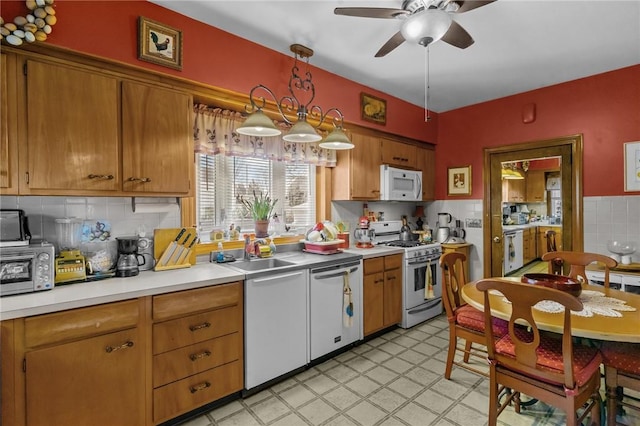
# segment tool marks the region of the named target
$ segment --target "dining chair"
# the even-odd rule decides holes
[[[547,248],[547,252],[556,252],[557,248],[555,239],[556,233],[554,230],[548,230],[545,232],[545,236]],[[549,264],[549,273],[558,274],[562,274],[562,261],[559,259],[554,259],[552,263]]]
[[[640,411],[640,401],[636,398],[624,393],[625,388],[640,392],[640,344],[613,342],[604,342],[601,349],[603,359],[605,375],[607,418],[607,424],[611,426],[616,425],[616,416],[619,410],[625,407]],[[628,401],[636,401],[633,404]]]
[[[608,256],[596,253],[569,251],[556,251],[547,253],[542,256],[542,260],[549,262],[548,273],[562,274],[562,270],[556,273],[553,269],[553,263],[559,260],[564,264],[570,265],[568,276],[583,283],[588,283],[585,270],[586,266],[596,262],[604,265],[605,270],[604,287],[609,289],[609,275],[610,269],[616,267],[618,263],[612,258]]]
[[[481,311],[469,305],[462,299],[461,290],[466,283],[465,264],[467,260],[465,254],[457,252],[449,252],[440,257],[440,265],[442,269],[443,285],[443,303],[449,324],[449,344],[444,377],[450,380],[452,368],[454,364],[465,369],[487,377],[487,372],[475,368],[468,363],[471,355],[486,360],[486,351],[482,348],[486,346],[484,315]],[[494,334],[498,337],[504,336],[507,332],[507,322],[503,320],[496,320],[493,326]],[[455,356],[458,349],[463,352],[463,362],[456,361]],[[465,340],[464,347],[458,345],[458,338]],[[473,348],[474,343],[480,347]]]
[[[490,328],[495,320],[491,315],[491,297],[505,297],[511,304],[511,313],[509,321],[509,333],[497,339],[490,333],[486,334],[489,366],[490,391],[489,426],[495,426],[500,413],[514,400],[516,412],[519,412],[519,395],[523,393],[562,410],[566,413],[566,425],[577,426],[591,413],[591,424],[600,425],[601,400],[599,395],[601,355],[599,349],[572,343],[571,310],[580,312],[583,308],[582,302],[572,294],[545,287],[493,278],[480,280],[475,287],[484,293],[484,306],[485,328]],[[562,334],[540,331],[535,322],[534,304],[544,300],[554,301],[564,306]],[[513,391],[500,403],[499,396],[506,387]],[[586,405],[585,410],[579,416],[576,410]],[[492,295],[493,291],[499,291],[502,295]],[[520,324],[528,327],[516,327],[516,321]]]

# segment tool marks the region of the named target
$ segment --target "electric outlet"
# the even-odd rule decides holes
[[[465,221],[467,229],[468,228],[482,228],[482,219],[474,219],[468,218]]]

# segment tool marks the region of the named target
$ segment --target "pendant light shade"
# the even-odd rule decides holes
[[[292,126],[290,130],[283,138],[284,140],[289,142],[304,143],[308,143],[320,141],[322,138],[309,123],[305,120],[299,120]]]
[[[428,9],[412,15],[406,19],[401,28],[401,33],[405,40],[411,42],[420,44],[426,46],[436,41],[441,39],[448,30],[451,25],[452,20],[448,13],[438,9]]]
[[[319,145],[321,148],[339,150],[343,150],[350,149],[354,148],[354,144],[350,140],[341,128],[335,128]]]
[[[236,129],[237,132],[244,135],[255,136],[260,136],[267,137],[280,135],[282,132],[277,128],[273,122],[262,110],[259,109],[252,113],[244,122],[241,127]]]

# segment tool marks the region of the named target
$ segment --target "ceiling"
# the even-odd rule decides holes
[[[541,0],[500,0],[461,14],[453,14],[453,19],[470,33],[476,42],[466,49],[459,49],[441,41],[432,44],[429,50],[429,110],[441,112],[640,63],[640,1],[589,0],[585,1]],[[299,43],[314,49],[310,64],[419,106],[425,106],[426,48],[406,42],[382,58],[373,57],[379,48],[399,30],[401,22],[395,19],[381,19],[338,16],[333,13],[334,7],[377,7],[400,8],[403,1],[353,0],[252,1],[244,0],[150,0],[154,3],[293,57],[289,45]]]

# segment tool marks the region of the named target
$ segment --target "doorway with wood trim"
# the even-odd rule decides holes
[[[484,245],[484,277],[503,276],[503,266],[504,248],[502,239],[503,231],[502,190],[502,163],[513,162],[537,158],[560,157],[561,196],[563,213],[562,226],[562,250],[583,250],[583,206],[582,201],[583,145],[582,134],[553,139],[534,141],[501,147],[484,149],[484,171],[483,175],[484,195],[484,231],[483,235]]]

